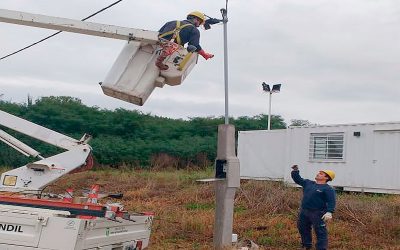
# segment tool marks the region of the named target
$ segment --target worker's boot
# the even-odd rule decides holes
[[[163,63],[166,57],[162,55],[160,55],[156,60],[155,65],[161,70],[167,70],[169,68],[168,65],[167,65]]]

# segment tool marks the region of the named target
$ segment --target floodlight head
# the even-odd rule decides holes
[[[268,92],[272,91],[270,90],[270,86],[264,82],[262,83],[263,91]]]
[[[280,92],[281,84],[274,84],[271,92],[276,93]]]

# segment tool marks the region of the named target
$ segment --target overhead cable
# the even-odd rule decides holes
[[[57,35],[63,31],[59,31],[54,33],[53,34],[46,37],[25,47],[7,55],[0,58],[0,60],[2,60],[6,58],[16,54],[31,47],[44,41],[48,39]],[[81,20],[81,21],[85,21],[94,16],[100,13],[124,0],[119,0],[115,2],[106,7],[82,19]]]

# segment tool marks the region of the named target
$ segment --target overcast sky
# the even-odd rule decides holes
[[[268,95],[262,91],[261,83],[282,84],[281,93],[272,95],[272,113],[283,117],[289,125],[291,119],[303,119],[319,124],[400,121],[400,1],[394,0],[230,0],[228,7],[229,87],[229,116],[251,116],[268,113]],[[215,54],[215,58],[207,61],[200,58],[198,64],[181,86],[157,88],[142,107],[104,96],[97,82],[102,81],[125,43],[124,41],[68,33],[64,33],[0,62],[0,94],[4,94],[3,99],[18,102],[26,102],[28,94],[35,98],[52,95],[67,95],[80,98],[87,105],[110,109],[121,107],[173,118],[184,118],[200,116],[224,116],[223,41],[223,25],[215,25],[209,31],[201,30],[201,44],[205,50]],[[194,10],[199,10],[210,16],[221,18],[220,9],[225,7],[225,0],[155,0],[149,1],[125,0],[88,21],[156,31],[166,21],[186,18],[186,14]],[[111,4],[116,0],[0,0],[0,8],[75,19],[81,19]],[[54,32],[50,30],[0,23],[0,57],[26,46]]]

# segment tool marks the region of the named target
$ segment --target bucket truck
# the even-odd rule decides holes
[[[14,137],[6,131],[0,129],[0,140],[23,154],[38,159],[36,161],[3,173],[0,178],[0,249],[15,250],[27,249],[35,250],[141,250],[148,246],[153,216],[152,212],[129,214],[120,203],[99,203],[98,185],[93,185],[89,193],[83,197],[75,197],[69,192],[63,196],[43,193],[46,187],[64,175],[82,169],[90,169],[92,162],[91,153],[92,149],[89,145],[90,136],[86,135],[78,140],[25,120],[0,110],[0,126],[7,128],[66,150],[51,157],[44,157],[36,150]],[[100,86],[106,95],[142,106],[155,88],[167,85],[180,85],[197,62],[197,54],[164,41],[159,41],[157,32],[73,20],[8,10],[0,9],[0,22],[44,28],[124,40],[128,41]],[[160,50],[170,46],[174,47],[165,62],[170,68],[165,71],[160,71],[155,65],[155,60]]]
[[[0,125],[63,149],[67,151],[45,158],[36,150],[16,138],[0,128],[0,140],[26,156],[37,158],[38,160],[21,167],[3,173],[0,178],[0,249],[15,250],[27,249],[32,250],[138,250],[148,247],[153,215],[152,213],[143,213],[129,214],[120,203],[99,204],[99,200],[101,195],[98,191],[98,186],[94,185],[86,196],[74,197],[71,190],[62,195],[49,194],[43,193],[46,187],[64,175],[82,169],[88,169],[92,166],[91,147],[87,144],[91,137],[85,134],[79,141],[70,137],[25,120],[0,110]]]

